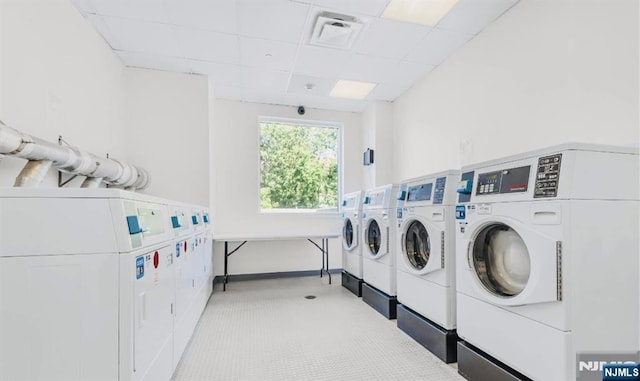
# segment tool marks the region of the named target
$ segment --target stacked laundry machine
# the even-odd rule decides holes
[[[396,202],[399,186],[390,184],[368,190],[365,194],[362,218],[362,234],[365,243],[363,251],[363,273],[362,300],[389,319],[395,319],[397,302],[396,290]]]
[[[456,361],[456,347],[457,339],[456,330],[455,273],[455,214],[456,188],[460,174],[456,169],[404,181],[401,187],[402,208],[398,208],[397,242],[397,296],[399,304],[397,308],[397,326],[448,364]]]
[[[9,188],[0,190],[0,331],[0,379],[23,380],[41,379],[96,380],[169,380],[175,368],[174,327],[176,319],[176,238],[172,230],[169,201],[135,193],[113,189],[83,189]]]
[[[638,228],[639,160],[638,149],[578,144],[567,144],[464,167],[461,172],[456,210],[457,328],[461,341],[458,347],[458,370],[469,380],[500,380],[529,379],[545,381],[559,381],[581,379],[602,379],[602,361],[638,359],[639,339]]]
[[[342,280],[342,285],[358,297],[362,296],[362,248],[364,244],[362,239],[361,224],[362,203],[364,196],[364,191],[348,193],[343,196],[342,209],[343,228],[342,229],[342,261],[343,265]]]

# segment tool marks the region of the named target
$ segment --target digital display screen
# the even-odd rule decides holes
[[[430,200],[432,191],[433,183],[422,184],[408,187],[408,191],[407,202],[424,201]]]

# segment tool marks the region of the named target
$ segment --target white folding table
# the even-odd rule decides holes
[[[307,240],[320,250],[322,255],[322,266],[320,270],[320,278],[325,271],[329,278],[329,284],[331,284],[331,275],[329,271],[329,239],[341,237],[338,233],[325,234],[312,233],[280,234],[276,235],[272,234],[252,234],[247,235],[239,234],[217,234],[213,233],[213,240],[218,241],[224,241],[224,270],[223,291],[226,291],[226,285],[228,282],[228,257],[237,251],[249,241],[295,240]],[[229,242],[240,242],[232,251],[229,251]],[[320,245],[314,240],[321,240]]]

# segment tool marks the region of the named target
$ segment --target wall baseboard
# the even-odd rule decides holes
[[[264,273],[242,274],[229,275],[228,280],[230,281],[262,280],[267,279],[290,278],[296,277],[319,276],[319,270],[307,270],[303,271],[298,271],[276,272]],[[216,275],[213,281],[214,285],[223,283],[224,275]],[[329,271],[332,275],[337,274],[341,274],[343,270],[340,268],[329,269]]]

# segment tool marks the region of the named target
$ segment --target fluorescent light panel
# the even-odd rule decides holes
[[[352,81],[346,80],[338,80],[333,88],[330,93],[330,96],[334,97],[354,99],[360,100],[365,99],[368,95],[376,86],[376,84],[367,82]]]
[[[459,0],[391,0],[384,11],[381,17],[383,18],[420,24],[427,26],[434,26],[445,16]]]

